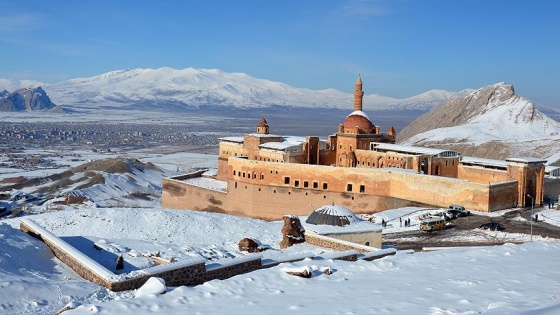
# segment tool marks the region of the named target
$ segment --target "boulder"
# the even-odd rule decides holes
[[[244,238],[238,242],[238,247],[240,251],[245,251],[251,253],[261,252],[262,251],[258,242],[252,239],[248,238]]]
[[[282,233],[283,237],[279,247],[283,249],[298,243],[302,243],[306,241],[305,240],[304,229],[298,217],[291,215],[285,215],[284,218],[284,224],[282,228]]]

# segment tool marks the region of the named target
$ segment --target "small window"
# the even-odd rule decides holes
[[[313,189],[318,189],[318,185],[319,187],[318,183],[319,182],[313,182]]]
[[[299,180],[295,180],[294,182],[294,186],[297,187],[299,187],[300,183]]]
[[[352,184],[347,184],[346,192],[347,191],[348,192],[352,192],[352,188],[353,188]]]
[[[286,177],[288,176],[284,177],[284,184],[290,184],[290,177]]]
[[[328,188],[328,183],[323,183],[323,190],[327,190]]]
[[[360,193],[365,193],[365,185],[360,185]]]
[[[233,173],[234,176],[236,176],[236,170],[234,170]]]
[[[237,188],[238,184],[239,183],[235,182],[235,188]]]
[[[308,181],[304,181],[303,183],[303,187],[305,188],[309,188],[309,182]]]
[[[262,172],[261,174],[261,180],[265,179],[264,178],[264,174]]]

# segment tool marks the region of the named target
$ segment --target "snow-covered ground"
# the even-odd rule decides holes
[[[525,244],[470,248],[456,248],[434,252],[412,253],[405,251],[378,260],[350,262],[318,258],[284,264],[223,280],[214,280],[198,286],[167,287],[155,279],[139,290],[115,293],[84,280],[55,258],[43,243],[19,231],[19,218],[0,220],[0,314],[53,314],[68,304],[78,307],[64,314],[251,314],[281,314],[285,313],[318,314],[487,314],[560,314],[560,270],[556,267],[560,256],[560,242],[539,238]],[[305,244],[297,245],[286,250],[279,250],[281,222],[269,222],[214,213],[164,210],[155,203],[147,208],[97,208],[86,205],[62,206],[63,210],[26,216],[112,270],[114,254],[124,254],[126,271],[149,267],[152,263],[141,255],[159,252],[162,257],[173,257],[179,261],[200,255],[211,261],[227,260],[245,255],[237,249],[237,242],[244,237],[255,238],[272,249],[263,252],[263,258],[274,260],[281,256],[310,254],[309,256],[328,257],[329,250]],[[396,233],[418,229],[418,215],[438,210],[408,207],[386,211],[375,215],[375,222],[389,221],[383,233]],[[179,154],[171,156],[151,156],[150,161],[173,172],[175,162],[182,163],[181,169],[215,166],[215,157],[200,155]],[[551,224],[560,225],[560,211],[538,209],[540,218]],[[513,242],[526,241],[529,235],[493,232]],[[306,279],[287,274],[288,270],[310,270],[313,277]],[[399,219],[411,219],[411,227],[400,226]],[[329,275],[322,273],[326,268],[333,272]],[[93,250],[93,243],[104,250]]]
[[[41,242],[17,231],[18,219],[9,219],[0,226],[0,288],[0,314],[51,314],[69,303],[81,306],[64,314],[227,314],[248,313],[272,314],[291,313],[320,314],[399,314],[411,311],[420,314],[514,314],[532,310],[536,314],[557,314],[560,310],[560,272],[556,266],[560,255],[560,243],[540,241],[518,245],[509,244],[482,248],[457,248],[444,251],[409,254],[405,252],[371,262],[362,261],[350,262],[325,259],[300,261],[241,275],[225,280],[216,280],[192,287],[167,288],[164,295],[130,291],[115,293],[83,280],[71,270],[59,262]],[[270,255],[278,254],[277,246],[280,240],[281,222],[267,222],[219,214],[151,209],[70,209],[63,211],[31,216],[34,220],[77,247],[90,247],[93,241],[105,243],[109,249],[120,253],[154,251],[180,258],[190,253],[199,253],[210,259],[222,259],[239,254],[234,243],[246,235],[272,247]],[[285,267],[314,270],[308,280],[285,273]],[[291,253],[309,252],[318,249],[306,244],[291,248]],[[540,212],[552,221],[560,218],[555,211]],[[332,270],[331,276],[320,272],[327,267]],[[134,260],[132,256],[125,256],[128,261]]]

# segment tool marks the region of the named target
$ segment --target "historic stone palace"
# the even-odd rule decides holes
[[[212,211],[273,220],[281,219],[284,214],[307,215],[321,205],[333,203],[347,207],[357,213],[370,213],[398,207],[415,205],[445,207],[451,204],[459,204],[469,209],[484,211],[494,211],[531,203],[527,195],[535,199],[535,204],[542,204],[545,167],[545,160],[532,158],[512,158],[504,161],[464,157],[454,151],[399,145],[394,144],[396,132],[391,125],[385,134],[368,117],[362,110],[362,79],[358,77],[354,94],[354,109],[338,127],[338,131],[325,140],[318,137],[298,137],[274,135],[269,133],[269,126],[264,116],[257,127],[256,132],[242,137],[226,137],[220,139],[217,172],[201,172],[165,179],[163,183],[162,208]]]

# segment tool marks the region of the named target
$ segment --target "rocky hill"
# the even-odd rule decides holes
[[[47,110],[57,107],[50,99],[46,92],[40,87],[28,88],[19,89],[8,94],[2,98],[0,98],[0,111],[26,111]]]
[[[529,100],[516,94],[513,86],[502,82],[481,88],[466,95],[456,97],[419,117],[397,134],[397,142],[404,144],[452,149],[460,152],[464,155],[472,155],[482,157],[501,159],[514,156],[530,156],[542,158],[548,158],[555,153],[560,136],[560,123],[550,118],[539,111],[536,105]]]
[[[33,177],[27,178],[19,176],[14,178],[6,178],[0,181],[0,193],[11,195],[11,200],[26,199],[40,203],[50,200],[49,202],[64,202],[65,197],[71,196],[82,201],[89,201],[101,206],[110,206],[130,204],[140,204],[144,201],[150,201],[160,197],[161,189],[161,180],[165,172],[151,163],[144,163],[136,159],[128,158],[110,158],[86,163],[63,172],[41,177]]]

